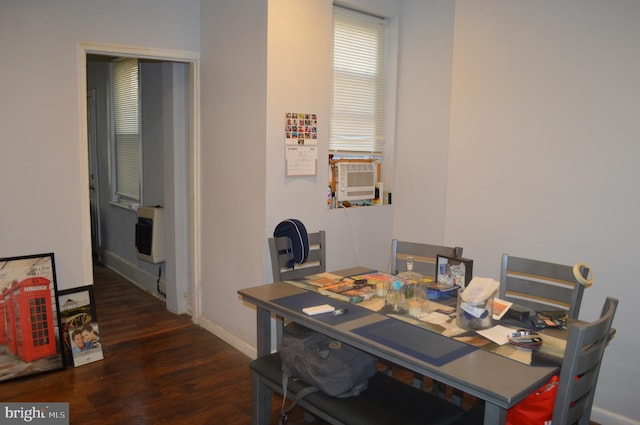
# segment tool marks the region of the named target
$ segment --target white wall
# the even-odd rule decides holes
[[[88,195],[87,149],[82,121],[84,114],[79,108],[78,77],[78,42],[84,40],[190,51],[198,51],[200,38],[198,13],[200,1],[194,0],[180,1],[116,0],[107,2],[96,0],[79,0],[65,1],[31,0],[23,2],[1,2],[0,7],[0,53],[4,59],[0,79],[0,88],[4,101],[0,103],[0,126],[3,130],[0,160],[0,176],[4,182],[0,207],[0,233],[2,237],[0,256],[4,257],[54,251],[59,290],[92,283]]]
[[[402,240],[434,244],[446,243],[452,246],[461,246],[457,240],[445,239],[446,202],[451,84],[451,69],[453,45],[454,3],[448,0],[442,1],[404,0],[400,26],[400,59],[398,79],[398,98],[395,170],[395,180],[393,190],[394,217],[393,222],[393,237]]]
[[[483,276],[498,278],[501,252],[567,264],[585,261],[594,269],[595,285],[586,290],[580,317],[588,321],[597,318],[607,295],[621,299],[614,325],[619,331],[605,354],[596,395],[593,420],[608,424],[628,422],[604,414],[614,412],[639,422],[640,364],[635,356],[640,348],[634,329],[640,318],[635,300],[640,297],[634,256],[640,234],[640,200],[638,193],[640,146],[638,120],[640,53],[640,2],[626,1],[567,0],[563,1],[456,0],[451,125],[448,166],[447,209],[445,239],[463,245],[465,254],[475,260],[474,271]]]
[[[199,235],[202,248],[201,280],[202,316],[199,320],[202,325],[247,353],[255,352],[255,311],[242,303],[237,294],[238,289],[261,284],[263,280],[265,193],[264,177],[266,172],[265,155],[267,64],[267,0],[240,0],[219,2],[203,1],[201,15],[202,50],[201,73],[201,151],[198,157],[200,162],[201,224]]]

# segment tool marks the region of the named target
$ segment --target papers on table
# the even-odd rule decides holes
[[[434,324],[444,324],[451,321],[450,315],[445,314],[433,311],[435,312],[419,314],[417,318],[422,321]]]
[[[493,302],[493,320],[500,320],[510,308],[513,304],[511,302],[494,297]]]
[[[500,345],[508,344],[508,335],[513,332],[513,329],[501,325],[497,325],[492,328],[481,330],[476,331],[477,333],[494,342]]]

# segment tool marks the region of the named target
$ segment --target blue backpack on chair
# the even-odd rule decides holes
[[[280,237],[285,237],[289,238],[290,244],[290,249],[286,251],[291,252],[292,258],[287,263],[287,268],[294,268],[294,264],[302,264],[307,261],[309,253],[309,247],[308,234],[306,229],[302,222],[296,219],[288,219],[279,223],[275,228],[273,236],[277,238]],[[281,255],[283,252],[279,252]]]

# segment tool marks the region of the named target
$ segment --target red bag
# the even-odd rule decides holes
[[[549,382],[528,396],[512,408],[507,411],[507,425],[551,425],[556,394],[557,392],[558,376],[553,376]]]

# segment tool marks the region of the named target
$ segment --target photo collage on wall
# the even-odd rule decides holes
[[[286,144],[310,145],[317,145],[317,118],[316,114],[299,112],[287,112],[285,115],[285,134]]]

